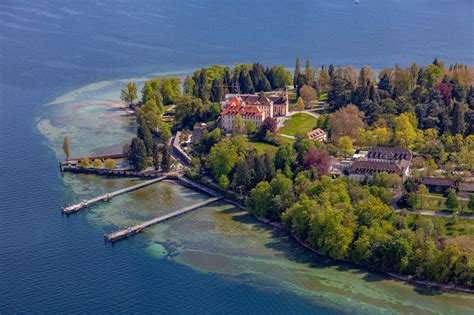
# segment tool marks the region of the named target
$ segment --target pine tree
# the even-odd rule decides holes
[[[333,74],[334,74],[335,70],[334,66],[331,64],[330,64],[328,69],[328,73],[331,78],[332,78]]]
[[[168,172],[171,168],[172,161],[171,154],[171,150],[170,146],[166,143],[165,142],[161,148],[161,153],[162,157],[161,162],[161,168],[163,172]]]
[[[455,102],[453,107],[452,114],[451,133],[454,135],[459,134],[464,135],[464,134],[466,130],[465,119],[465,115],[467,111],[467,107],[464,103]]]
[[[222,79],[215,79],[214,81],[213,79],[211,90],[211,102],[217,103],[222,101],[223,99],[224,101],[225,94],[225,90],[224,88]]]
[[[157,143],[155,142],[153,145],[153,165],[155,169],[156,170],[158,170],[160,168],[161,160],[161,155],[159,147]]]
[[[140,171],[146,168],[147,164],[147,159],[146,148],[144,143],[142,139],[137,138],[133,138],[131,144],[131,148],[130,161],[134,169]]]
[[[141,124],[137,131],[137,137],[144,141],[147,156],[151,156],[152,155],[153,143],[153,138],[150,130],[146,124]]]
[[[196,96],[206,102],[209,98],[208,87],[208,81],[206,72],[204,68],[202,68],[200,73],[198,83],[197,81],[196,87],[197,91]]]

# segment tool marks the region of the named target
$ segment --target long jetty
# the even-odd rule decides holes
[[[224,197],[220,196],[218,197],[213,197],[209,199],[175,211],[170,213],[130,227],[114,232],[105,235],[105,239],[111,242],[114,242],[127,237],[137,234],[141,232],[145,229],[151,226],[171,219],[192,211],[211,203],[219,200]]]
[[[167,178],[167,174],[159,177],[128,187],[112,192],[87,200],[80,202],[80,203],[69,206],[62,209],[62,212],[66,214],[70,214],[100,202],[104,201],[108,201],[113,198],[120,195],[142,188],[163,180]]]

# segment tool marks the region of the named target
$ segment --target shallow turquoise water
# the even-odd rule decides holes
[[[147,312],[188,313],[444,313],[463,314],[474,308],[472,298],[461,295],[432,293],[313,256],[283,236],[261,225],[227,205],[219,204],[156,227],[139,236],[112,246],[103,242],[104,233],[202,198],[199,194],[169,183],[159,184],[69,217],[61,216],[60,207],[81,199],[130,184],[130,180],[60,175],[57,163],[63,158],[60,149],[63,134],[70,137],[73,155],[116,152],[134,132],[134,121],[117,108],[118,91],[126,78],[146,78],[158,73],[185,73],[204,65],[259,61],[265,64],[293,65],[295,57],[311,57],[315,63],[353,64],[357,66],[367,63],[378,69],[400,62],[403,66],[414,60],[425,64],[437,56],[449,62],[473,63],[473,1],[423,0],[362,0],[358,7],[346,0],[278,1],[229,0],[217,1],[206,0],[114,1],[5,0],[0,3],[0,168],[0,313]]]

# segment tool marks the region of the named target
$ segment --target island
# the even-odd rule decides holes
[[[297,58],[293,74],[284,66],[267,67],[260,64],[239,64],[232,67],[215,65],[198,70],[185,78],[161,77],[146,81],[139,96],[137,84],[130,81],[121,92],[124,109],[136,116],[138,131],[130,144],[124,145],[122,152],[103,156],[71,158],[67,134],[62,145],[67,159],[59,165],[62,172],[89,173],[108,176],[145,177],[145,182],[64,208],[62,212],[69,213],[165,179],[171,179],[210,195],[208,200],[105,236],[111,242],[140,232],[147,227],[195,210],[208,203],[223,199],[248,211],[261,221],[286,231],[308,249],[335,260],[348,262],[404,280],[441,289],[451,289],[474,293],[474,118],[474,70],[463,64],[445,65],[439,58],[424,67],[414,63],[408,68],[398,66],[375,71],[369,67],[315,67],[307,60],[304,69]]]

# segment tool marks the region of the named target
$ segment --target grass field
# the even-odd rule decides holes
[[[314,129],[317,123],[317,119],[309,114],[303,113],[297,113],[285,121],[283,127],[278,130],[278,133],[287,135],[294,136],[300,132],[306,133]]]
[[[249,143],[256,149],[259,154],[262,154],[268,151],[272,154],[273,154],[276,152],[277,148],[276,146],[266,143],[253,141]]]

